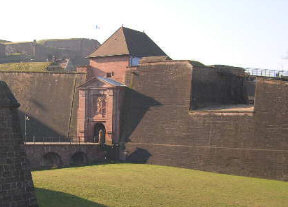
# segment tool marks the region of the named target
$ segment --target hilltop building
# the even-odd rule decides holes
[[[73,65],[80,66],[78,65],[88,64],[89,62],[85,57],[97,48],[98,48],[100,44],[97,40],[81,38],[74,38],[70,39],[64,39],[46,40],[42,40],[30,42],[5,42],[6,49],[5,47],[5,52],[8,56],[6,58],[1,60],[0,63],[16,62],[45,61],[53,61],[53,59],[70,59]]]

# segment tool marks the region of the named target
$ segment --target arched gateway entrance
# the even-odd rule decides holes
[[[118,142],[120,134],[120,126],[117,125],[120,123],[120,115],[123,98],[124,97],[125,85],[112,79],[98,76],[89,80],[85,83],[79,87],[79,104],[77,118],[77,137],[86,142],[91,142],[105,144],[110,145]]]
[[[106,130],[105,127],[102,123],[96,123],[94,126],[94,131],[93,142],[103,144],[105,144],[106,139],[105,141]]]

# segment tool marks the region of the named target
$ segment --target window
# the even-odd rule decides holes
[[[106,73],[106,77],[108,78],[112,78],[110,77],[114,76],[114,72],[109,72],[111,73]]]

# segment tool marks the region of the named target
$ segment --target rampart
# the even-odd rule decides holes
[[[248,97],[246,92],[246,88],[244,82],[244,78],[243,78],[245,74],[243,69],[239,69],[231,67],[230,69],[226,68],[208,67],[194,67],[193,70],[192,90],[191,97],[191,108],[192,110],[208,106],[228,104],[248,104]]]
[[[85,57],[91,54],[94,50],[100,46],[100,44],[97,40],[81,38],[71,38],[73,39],[68,39],[50,40],[44,41],[43,44],[44,46],[49,47],[61,49],[64,49],[74,51],[78,51],[78,55]]]
[[[216,72],[206,68],[201,75],[201,69],[194,66],[188,61],[166,61],[162,62],[142,64],[138,67],[132,69],[127,73],[126,84],[130,88],[126,90],[121,126],[121,136],[122,158],[132,162],[140,162],[189,168],[231,174],[288,180],[288,142],[287,138],[288,122],[288,85],[286,81],[258,78],[256,84],[255,107],[238,105],[245,103],[247,95],[239,92],[240,88],[228,81],[228,86],[221,88],[231,92],[231,88],[235,88],[230,99],[221,99],[222,108],[209,108],[209,104],[215,105],[219,99],[213,99],[214,94],[209,93],[209,86],[216,78],[209,74]],[[205,103],[204,108],[198,107],[194,110],[192,97],[195,97],[196,89],[205,83],[208,94],[198,93],[199,100]],[[243,78],[239,75],[231,77],[242,84]],[[203,78],[203,74],[208,75]],[[204,95],[211,96],[205,98]]]
[[[7,55],[4,59],[3,56],[0,60],[0,63],[12,62],[27,61],[48,61],[46,60],[52,61],[53,57],[60,58],[69,58],[76,66],[88,64],[89,61],[84,58],[87,56],[100,46],[100,44],[97,40],[81,38],[73,38],[71,39],[62,39],[48,40],[44,40],[29,42],[21,42],[17,43],[10,42],[5,44],[6,47],[5,52]],[[0,58],[1,56],[1,44],[0,46]]]
[[[78,104],[78,94],[77,87],[84,82],[86,74],[82,73],[63,73],[41,72],[0,72],[0,80],[6,81],[11,90],[14,94],[17,100],[21,103],[21,107],[19,109],[19,115],[22,133],[27,141],[41,141],[45,138],[50,137],[59,140],[58,138],[71,137],[76,136],[76,120]]]
[[[22,53],[22,54],[34,56],[35,55],[35,51],[33,42],[23,42],[19,43],[7,43],[6,46],[6,53],[7,55],[15,53]]]
[[[5,55],[5,45],[0,43],[0,57],[4,57]]]

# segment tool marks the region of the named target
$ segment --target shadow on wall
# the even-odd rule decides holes
[[[93,202],[76,196],[69,194],[61,192],[48,190],[46,189],[39,188],[35,188],[36,192],[36,196],[39,204],[39,206],[52,207],[60,206],[63,207],[106,207],[105,205]]]
[[[65,141],[65,135],[57,132],[34,117],[28,114],[23,113],[22,111],[18,110],[18,112],[21,128],[21,132],[26,141],[31,142],[42,142],[44,137],[45,141],[56,141],[58,142],[61,141]],[[25,123],[26,122],[26,126],[25,128]],[[26,117],[26,121],[25,121],[25,117]],[[25,136],[26,133],[26,138]]]
[[[161,103],[150,97],[144,95],[130,88],[126,88],[125,91],[125,95],[123,101],[123,105],[121,117],[121,131],[120,138],[121,142],[127,142],[131,141],[129,138],[140,122],[149,108],[162,105]]]
[[[140,148],[136,148],[136,149],[133,153],[129,154],[129,156],[125,159],[129,162],[143,164],[147,163],[147,162],[152,155],[145,149]]]

